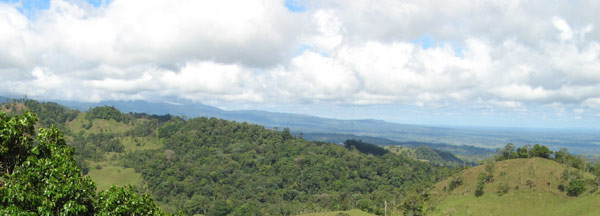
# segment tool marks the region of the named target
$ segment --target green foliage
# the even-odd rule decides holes
[[[97,160],[104,158],[104,153],[109,152],[123,152],[125,148],[119,139],[117,134],[109,133],[90,134],[85,137],[82,132],[81,134],[76,134],[72,136],[73,138],[69,145],[73,146],[76,150],[76,156],[80,156],[83,158]]]
[[[179,130],[182,125],[182,123],[178,122],[171,122],[167,124],[166,124],[158,129],[159,136],[160,138],[164,138],[169,137],[175,134]]]
[[[33,100],[24,100],[24,104],[31,112],[36,113],[39,118],[39,122],[44,126],[48,127],[52,125],[62,130],[65,130],[65,123],[70,121],[76,118],[79,112],[80,111],[69,109],[58,104],[53,102],[45,102],[41,103],[37,101]]]
[[[214,202],[207,214],[209,216],[227,216],[231,210],[230,206],[228,204],[225,200],[218,200]]]
[[[486,180],[486,176],[487,176],[485,173],[481,172],[478,176],[476,188],[474,193],[476,197],[479,197],[483,195],[484,193],[484,188]]]
[[[530,155],[533,157],[539,157],[549,159],[551,154],[553,153],[547,146],[543,145],[535,144],[531,150],[530,151]]]
[[[486,170],[485,178],[485,182],[488,183],[492,183],[494,180],[494,175],[495,165],[493,161],[489,160],[485,163],[485,172]]]
[[[502,150],[499,155],[498,155],[496,160],[500,161],[502,160],[506,160],[516,158],[520,157],[518,156],[520,155],[516,152],[515,151],[516,146],[512,143],[508,143]]]
[[[119,110],[112,106],[101,106],[99,107],[95,107],[90,109],[87,113],[86,118],[91,121],[91,120],[96,119],[114,120],[118,122],[129,123],[130,119],[130,117],[126,115],[121,113]]]
[[[36,120],[35,115],[29,112],[10,118],[0,112],[0,143],[2,143],[2,166],[8,171],[2,176],[0,184],[0,215],[132,215],[159,215],[163,213],[148,195],[140,196],[132,192],[130,188],[113,188],[102,192],[96,197],[96,187],[89,177],[83,177],[74,159],[74,149],[66,144],[60,131],[52,125],[48,128],[40,128],[37,137],[37,145],[32,147],[33,126]],[[6,154],[14,151],[16,154]],[[26,160],[19,160],[26,156]]]
[[[569,182],[565,182],[565,192],[561,193],[555,188],[561,180],[561,173],[565,167],[555,161],[538,157],[529,159],[514,159],[496,162],[496,173],[506,172],[505,175],[497,175],[493,183],[483,183],[485,194],[476,198],[473,193],[478,181],[477,177],[479,173],[485,173],[485,165],[464,170],[459,174],[464,180],[464,185],[468,186],[463,190],[463,186],[451,192],[444,192],[443,187],[449,184],[452,178],[446,180],[435,185],[429,193],[431,202],[426,203],[429,210],[426,215],[558,215],[600,215],[600,209],[596,208],[600,198],[597,193],[589,193],[589,183],[585,185],[587,190],[577,197],[569,197],[566,192]],[[536,168],[536,176],[529,176],[529,165],[535,163]],[[594,178],[587,173],[583,173],[582,177],[587,182]],[[577,173],[578,169],[570,168],[570,172],[566,169],[565,173]],[[572,174],[570,178],[575,178]]]
[[[4,112],[0,112],[0,167],[5,174],[11,174],[16,166],[22,163],[30,154],[29,150],[31,149],[33,141],[31,136],[34,132],[34,124],[37,120],[36,115],[30,112],[26,112],[22,115],[19,115],[12,118],[7,116]]]
[[[549,159],[553,152],[546,146],[542,145],[536,144],[532,147],[529,145],[525,145],[515,150],[514,144],[508,143],[503,149],[498,151],[500,152],[495,157],[497,161],[506,160],[516,158],[524,158],[539,157]],[[562,152],[557,152],[557,158],[560,153],[561,158],[566,153]]]
[[[417,189],[424,190],[429,186],[447,176],[452,172],[450,168],[434,166],[399,155],[387,154],[378,157],[349,150],[341,146],[329,143],[313,142],[294,137],[287,131],[268,130],[261,126],[209,118],[198,118],[185,121],[168,121],[160,125],[159,132],[164,148],[131,152],[122,157],[123,163],[140,172],[147,183],[149,191],[160,201],[174,209],[182,209],[188,214],[234,214],[252,209],[261,215],[287,215],[309,210],[340,209],[353,209],[358,201],[364,199],[373,203],[367,210],[371,212],[383,212],[383,201],[403,200],[405,191]],[[241,207],[253,199],[257,208],[250,206]],[[194,202],[187,200],[199,200]]]
[[[354,148],[359,151],[366,154],[372,154],[376,156],[381,156],[389,152],[385,149],[373,144],[367,143],[365,143],[360,140],[347,140],[344,142],[344,146],[348,149],[350,149]]]
[[[424,146],[420,146],[415,149],[416,159],[426,160],[431,163],[433,164],[440,165],[457,165],[463,163],[460,159],[456,158],[453,154],[447,152],[441,151]]]
[[[517,149],[517,151],[516,151],[519,158],[530,158],[530,145],[525,145]]]
[[[565,164],[568,160],[569,159],[568,156],[570,155],[567,148],[561,148],[560,151],[555,152],[555,160],[560,163]]]
[[[568,185],[567,190],[567,195],[570,196],[578,196],[582,194],[586,189],[585,188],[586,183],[581,175],[576,175],[575,178],[571,179],[571,180]]]
[[[459,175],[455,175],[450,182],[449,187],[449,191],[452,191],[458,187],[463,184],[463,178]]]
[[[411,192],[404,201],[401,206],[401,209],[403,213],[403,215],[418,216],[425,215],[424,210],[424,199],[421,195],[417,194],[419,193]]]
[[[252,201],[248,201],[248,202],[243,204],[235,209],[232,213],[233,216],[260,216],[261,214],[256,203]]]
[[[148,215],[165,215],[153,201],[149,195],[139,195],[133,191],[130,186],[122,187],[118,187],[112,186],[110,189],[100,192],[97,197],[94,204],[97,215],[141,215],[139,216]]]
[[[73,158],[73,149],[65,144],[61,133],[56,128],[52,127],[48,129],[41,127],[38,137],[39,145],[30,150],[32,154],[23,163],[16,167],[13,173],[4,177],[5,181],[5,185],[0,188],[0,197],[3,197],[0,213],[17,212],[26,214],[49,215],[76,215],[91,214],[93,211],[93,204],[92,199],[95,192],[95,184],[87,177],[83,177]]]
[[[156,120],[147,122],[137,124],[135,128],[125,133],[125,136],[136,137],[145,137],[151,135],[157,128],[158,122],[159,121]]]
[[[268,130],[261,126],[227,121],[211,118],[203,118],[187,120],[170,116],[152,116],[134,113],[123,114],[110,107],[91,108],[88,114],[80,115],[74,120],[67,118],[61,124],[73,130],[67,132],[67,142],[77,150],[72,157],[78,159],[76,164],[96,176],[107,170],[117,171],[114,162],[120,159],[123,166],[135,169],[143,178],[151,194],[169,209],[182,209],[187,214],[220,214],[289,215],[305,211],[331,209],[351,209],[356,207],[357,200],[370,200],[369,212],[383,213],[383,203],[397,200],[394,207],[403,200],[407,190],[424,190],[434,183],[450,175],[454,169],[443,167],[438,167],[403,156],[387,154],[376,157],[356,151],[349,151],[341,146],[329,143],[307,141],[293,136],[287,128],[282,131]],[[156,148],[142,148],[127,152],[134,140],[141,143],[156,142]],[[119,128],[107,130],[107,125],[119,124]],[[95,170],[96,165],[101,165],[103,170]],[[93,171],[87,161],[93,161]]]

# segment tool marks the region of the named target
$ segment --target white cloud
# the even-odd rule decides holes
[[[567,41],[573,39],[573,33],[570,27],[566,21],[562,19],[557,17],[553,17],[552,21],[556,28],[560,31],[559,38],[564,41]]]
[[[306,1],[306,12],[294,13],[285,8],[283,2],[274,0],[224,1],[165,1],[117,0],[98,8],[63,0],[52,0],[50,9],[42,11],[34,18],[27,18],[11,4],[0,3],[0,76],[0,93],[27,95],[48,99],[64,99],[93,101],[114,99],[148,99],[177,97],[197,101],[238,101],[256,103],[404,104],[435,107],[456,106],[488,107],[524,111],[531,106],[562,106],[573,112],[580,109],[600,109],[600,33],[596,28],[600,23],[596,15],[600,7],[595,1],[562,2],[510,1],[458,1],[450,3],[435,0],[401,1],[388,0],[378,1]],[[435,41],[426,49],[412,41],[428,35]],[[300,47],[309,47],[300,53]]]

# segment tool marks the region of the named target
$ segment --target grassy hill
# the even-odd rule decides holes
[[[587,191],[578,197],[568,197],[565,192],[558,189],[565,166],[554,161],[540,158],[531,159],[516,159],[494,162],[494,182],[486,183],[483,190],[484,194],[478,198],[474,194],[477,183],[478,173],[485,172],[485,165],[474,167],[464,170],[455,176],[438,183],[430,190],[431,198],[428,206],[435,206],[427,215],[600,215],[600,194],[591,186],[587,186]],[[451,190],[452,181],[457,179],[462,178],[462,184]],[[595,177],[585,172],[584,179],[591,180]],[[500,192],[500,186],[508,185],[506,192]]]

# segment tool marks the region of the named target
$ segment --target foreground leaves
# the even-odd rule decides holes
[[[60,131],[53,126],[49,128],[40,128],[37,137],[37,145],[32,148],[33,126],[37,119],[34,114],[27,112],[21,116],[7,117],[4,113],[0,113],[0,143],[2,143],[2,168],[6,171],[2,177],[0,187],[0,215],[164,215],[148,195],[139,196],[128,187],[122,188],[114,187],[95,196],[96,186],[90,178],[82,175],[73,157],[74,149],[66,144]]]

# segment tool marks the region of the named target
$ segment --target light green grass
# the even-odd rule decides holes
[[[90,169],[88,175],[97,185],[97,190],[99,191],[108,189],[112,185],[125,186],[123,185],[142,186],[143,184],[143,180],[141,174],[135,172],[133,168],[125,168],[121,166],[116,166],[111,164],[107,162],[90,162]],[[102,166],[101,170],[96,168],[97,164],[98,165]]]
[[[65,123],[68,129],[75,133],[79,133],[80,131],[84,131],[84,134],[96,133],[121,133],[129,130],[133,128],[134,126],[130,124],[127,124],[113,120],[96,119],[92,120],[93,126],[89,129],[84,129],[82,125],[90,123],[85,117],[87,114],[82,112],[72,121]]]
[[[360,210],[358,209],[351,209],[353,210],[345,211],[334,211],[328,212],[316,213],[300,214],[300,216],[335,216],[341,213],[344,213],[353,216],[375,216],[375,214],[371,214]]]
[[[430,215],[510,215],[514,216],[519,215],[555,215],[559,216],[570,215],[600,215],[600,194],[588,194],[575,198],[566,198],[543,192],[533,192],[526,191],[510,193],[502,196],[498,196],[494,194],[485,194],[479,198],[472,195],[451,195],[438,204],[435,209]]]
[[[538,158],[533,159],[517,159],[495,162],[494,182],[485,184],[484,195],[480,197],[475,197],[474,192],[478,174],[484,171],[484,166],[474,167],[463,171],[459,174],[463,179],[464,184],[449,192],[442,189],[449,185],[450,178],[435,185],[430,191],[432,198],[429,204],[435,206],[434,210],[428,214],[435,215],[509,215],[513,216],[520,215],[600,215],[600,193],[591,194],[587,192],[579,197],[569,197],[557,188],[564,166],[554,161]],[[498,185],[507,183],[510,189],[507,194],[498,195]],[[530,187],[525,184],[527,180],[533,181],[535,186]],[[588,172],[584,177],[588,179],[594,178]]]

